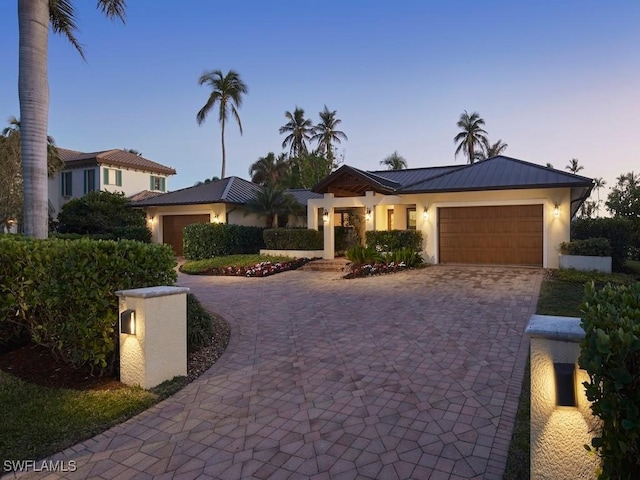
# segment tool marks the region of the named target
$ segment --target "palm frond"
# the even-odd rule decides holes
[[[125,19],[126,7],[126,0],[98,0],[98,7],[107,17],[112,18],[119,18],[124,23]]]
[[[83,47],[76,38],[75,34],[78,30],[75,16],[76,14],[72,1],[68,0],[49,0],[49,14],[52,31],[55,33],[64,35],[78,52],[83,59],[86,60]]]

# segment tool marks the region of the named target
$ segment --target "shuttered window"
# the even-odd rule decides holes
[[[165,192],[166,190],[166,178],[163,177],[153,176],[154,175],[150,176],[150,190],[154,191],[158,191]]]

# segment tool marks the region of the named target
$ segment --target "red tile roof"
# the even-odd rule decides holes
[[[141,156],[119,149],[87,153],[62,148],[58,148],[59,153],[67,168],[79,168],[99,164],[145,171],[167,175],[172,175],[176,174],[175,169],[160,164],[147,159]]]

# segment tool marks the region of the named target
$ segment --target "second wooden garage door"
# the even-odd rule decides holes
[[[183,253],[183,229],[188,225],[196,223],[210,223],[210,214],[200,214],[198,215],[168,215],[162,216],[162,221],[163,243],[171,245],[176,255],[180,257]]]
[[[543,266],[543,214],[542,205],[519,205],[513,206],[463,207],[438,208],[439,238],[439,263],[445,263],[527,265]]]

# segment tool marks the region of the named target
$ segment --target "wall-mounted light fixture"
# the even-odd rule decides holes
[[[558,218],[559,216],[559,205],[556,203],[554,206],[554,217]]]
[[[147,221],[150,223],[153,223],[154,219],[154,215],[153,217],[150,213],[147,217]]]
[[[423,212],[423,219],[426,220],[429,218],[428,208],[426,207],[424,207]]]
[[[554,363],[554,371],[556,391],[556,405],[562,406],[576,407],[575,382],[575,365],[571,363]]]
[[[329,213],[327,209],[324,209],[323,214],[323,221],[324,223],[328,223],[329,221]]]
[[[220,221],[220,219],[219,214],[215,213],[213,215],[213,223],[219,223]]]
[[[136,325],[135,310],[131,309],[127,309],[120,313],[120,333],[134,335],[136,334]]]
[[[366,221],[371,221],[372,217],[372,213],[370,208],[367,208],[366,211],[365,215]]]

